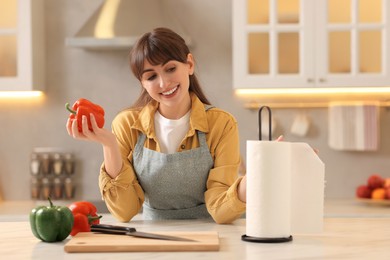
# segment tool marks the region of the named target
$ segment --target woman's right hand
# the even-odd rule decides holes
[[[108,146],[116,141],[114,134],[110,131],[104,128],[99,128],[97,124],[96,120],[93,114],[91,112],[90,119],[92,128],[92,132],[88,127],[87,116],[82,116],[82,132],[78,132],[78,123],[76,118],[72,122],[68,118],[66,126],[68,134],[75,139],[82,140],[91,141],[99,143],[104,146]]]

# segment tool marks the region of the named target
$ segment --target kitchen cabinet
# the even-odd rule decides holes
[[[43,0],[0,0],[0,91],[23,91],[42,90],[44,83],[44,39]]]
[[[390,2],[386,0],[243,0],[233,1],[233,82],[234,88],[290,88],[373,87],[390,86],[390,53],[388,49],[390,42]]]

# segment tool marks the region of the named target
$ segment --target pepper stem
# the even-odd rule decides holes
[[[98,216],[94,216],[88,215],[88,223],[92,223],[93,221],[98,220],[103,217],[101,216],[103,215]]]
[[[70,113],[75,114],[76,114],[76,111],[71,108],[70,109],[70,105],[71,104],[67,103],[66,102],[65,107]]]
[[[50,207],[53,207],[53,203],[49,195],[48,199],[50,204]]]

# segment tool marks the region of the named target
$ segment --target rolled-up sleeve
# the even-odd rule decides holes
[[[113,216],[120,221],[127,222],[131,220],[140,210],[144,201],[144,193],[138,181],[132,165],[132,152],[131,143],[129,140],[137,138],[135,137],[129,139],[130,130],[118,128],[113,121],[113,133],[117,136],[117,140],[120,150],[123,162],[121,171],[116,178],[112,178],[106,173],[104,162],[101,167],[99,178],[99,186],[102,197],[106,204],[108,209]],[[121,127],[126,126],[126,124],[121,124]],[[127,137],[127,140],[123,139]]]
[[[104,163],[101,168],[99,179],[99,185],[102,196],[106,204],[108,209],[115,218],[123,222],[127,222],[131,220],[139,211],[141,207],[144,200],[144,194],[138,182],[134,176],[131,169],[125,166],[123,167],[121,173],[117,177],[113,179],[104,171]]]
[[[214,167],[210,170],[207,185],[207,190],[205,193],[205,199],[208,210],[216,223],[229,223],[240,217],[245,212],[246,204],[239,199],[237,189],[241,180],[238,176],[238,171],[240,163],[239,142],[238,128],[236,121],[232,118],[226,122],[223,126],[218,126],[218,128],[223,128],[221,134],[216,134],[210,133],[210,138],[212,139],[218,136],[217,140],[211,140],[210,143],[211,152],[214,158]]]

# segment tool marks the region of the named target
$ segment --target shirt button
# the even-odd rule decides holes
[[[181,145],[181,149],[185,149],[185,145],[183,145],[185,144]]]

